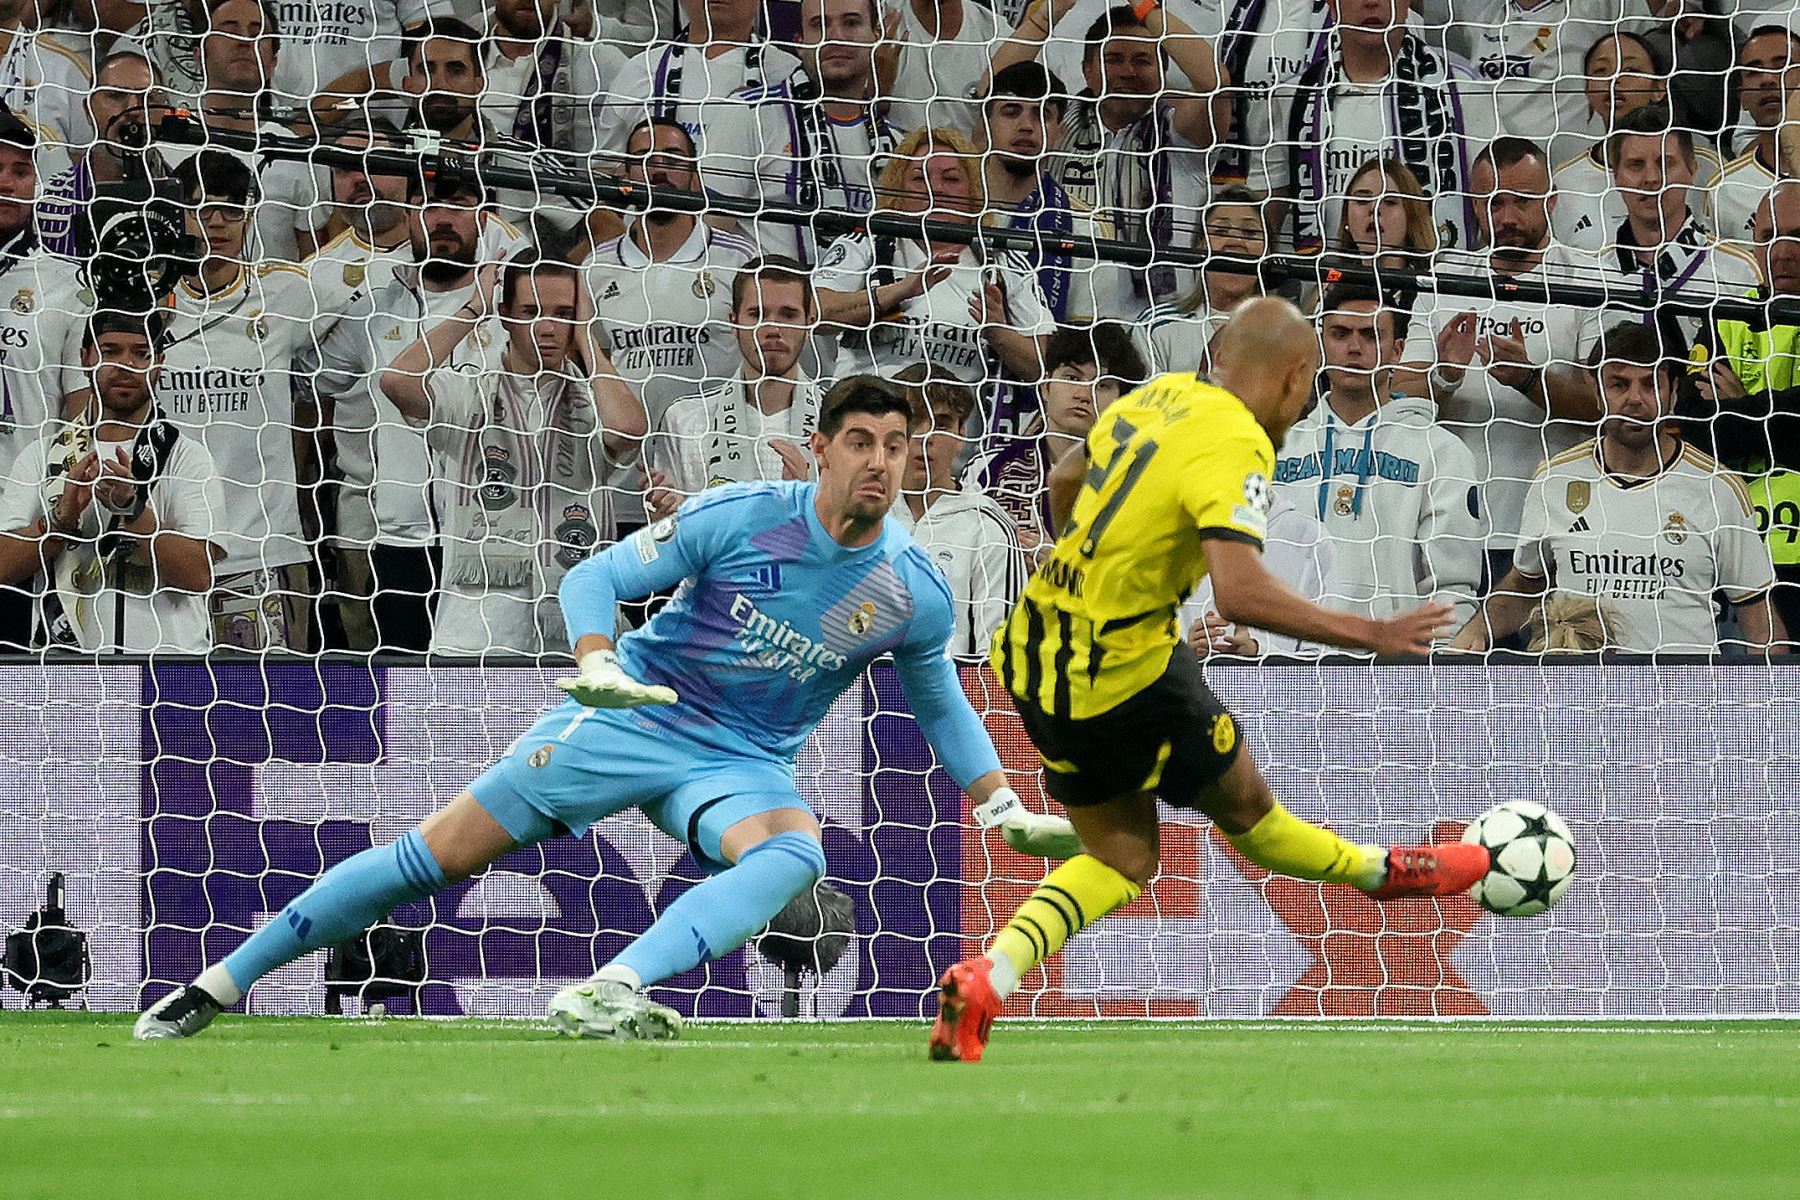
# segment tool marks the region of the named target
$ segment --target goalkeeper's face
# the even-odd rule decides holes
[[[880,521],[892,507],[900,489],[911,447],[909,421],[899,412],[847,414],[834,436],[813,435],[813,448],[819,467],[819,501],[826,517],[866,524]]]

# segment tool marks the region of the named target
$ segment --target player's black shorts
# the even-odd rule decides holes
[[[1233,718],[1206,684],[1196,654],[1184,643],[1175,647],[1167,670],[1150,685],[1107,712],[1085,719],[1068,719],[1044,711],[1030,701],[1013,697],[1026,729],[1046,763],[1045,786],[1049,794],[1067,807],[1096,805],[1141,791],[1154,792],[1172,806],[1194,808],[1201,792],[1218,780],[1240,753],[1241,735]]]

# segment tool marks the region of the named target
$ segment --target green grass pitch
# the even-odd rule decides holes
[[[122,1016],[0,1013],[0,1196],[20,1200],[197,1196],[270,1197],[540,1197],[1003,1198],[1309,1197],[1504,1200],[1800,1196],[1800,1023],[1624,1024],[1003,1024],[979,1067],[926,1061],[923,1024],[706,1024],[678,1043],[624,1045],[561,1040],[527,1023],[225,1017],[193,1042],[136,1044]]]

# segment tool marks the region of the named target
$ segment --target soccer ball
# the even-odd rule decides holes
[[[1487,846],[1493,859],[1489,873],[1469,890],[1472,897],[1490,912],[1507,917],[1535,917],[1553,906],[1570,888],[1576,861],[1572,834],[1562,818],[1538,803],[1522,800],[1499,803],[1476,818],[1463,833],[1463,841]]]

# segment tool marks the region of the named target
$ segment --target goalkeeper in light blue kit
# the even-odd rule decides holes
[[[646,998],[643,988],[738,948],[826,873],[817,819],[794,787],[793,758],[833,702],[878,657],[891,653],[920,727],[949,772],[974,800],[981,825],[997,825],[1016,849],[1065,858],[1079,848],[1068,822],[1023,811],[945,652],[953,626],[952,595],[930,560],[888,516],[909,454],[911,413],[905,396],[877,379],[842,380],[826,397],[812,442],[819,482],[736,484],[715,489],[567,573],[559,594],[580,671],[559,683],[573,698],[546,715],[464,793],[395,842],[359,853],[334,867],[234,952],[141,1014],[134,1033],[141,1039],[192,1036],[269,971],[299,956],[355,937],[398,905],[424,898],[516,849],[566,832],[581,836],[599,818],[636,806],[716,873],[674,901],[645,933],[587,981],[558,991],[550,1006],[551,1025],[572,1037],[661,1038],[680,1034],[680,1015]],[[616,604],[679,585],[676,597],[643,628],[613,642]]]

